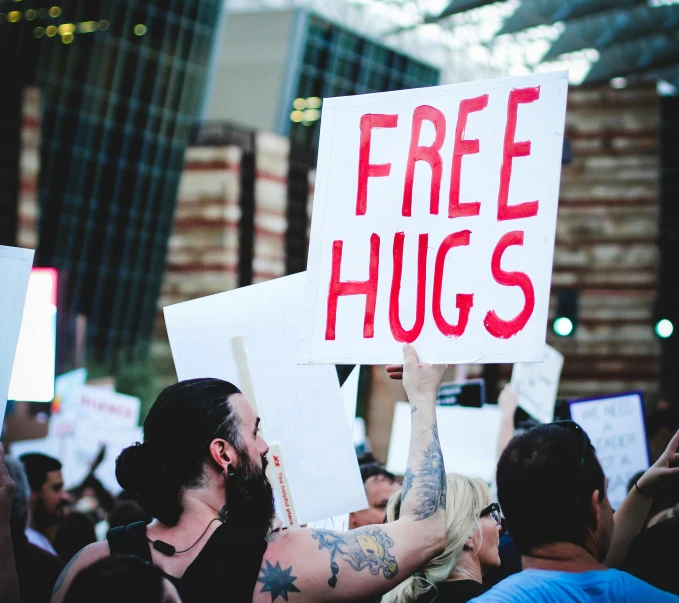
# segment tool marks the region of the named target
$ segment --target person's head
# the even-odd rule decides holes
[[[128,603],[182,603],[174,585],[167,579],[157,567],[137,557],[125,555],[113,555],[105,557],[79,572],[74,578],[64,597],[64,603],[89,603],[94,600],[100,603],[117,603],[121,601]]]
[[[571,543],[586,549],[598,560],[603,560],[608,552],[613,528],[613,512],[606,493],[607,482],[592,445],[584,430],[570,420],[542,425],[512,439],[501,456],[497,468],[497,483],[498,497],[510,533],[521,553],[526,555],[538,547],[555,543]]]
[[[117,527],[126,526],[130,524],[142,521],[147,524],[151,522],[152,518],[141,506],[139,503],[133,500],[118,500],[114,505],[108,516],[108,524],[110,529]]]
[[[53,545],[60,558],[67,563],[81,550],[86,546],[97,541],[95,530],[95,526],[89,515],[78,511],[72,511],[60,524],[54,538]]]
[[[392,494],[397,491],[400,487],[394,475],[386,470],[383,466],[375,461],[359,465],[369,507],[363,510],[351,513],[349,520],[350,529],[376,524],[383,523],[385,518],[387,504]]]
[[[5,456],[4,460],[9,474],[15,485],[15,489],[11,511],[10,522],[12,533],[15,535],[23,533],[26,527],[28,515],[28,503],[30,494],[30,490],[26,474],[22,463],[17,459],[10,456]]]
[[[420,596],[432,588],[433,584],[444,581],[450,577],[462,579],[478,579],[490,569],[500,565],[499,550],[500,516],[496,505],[491,505],[489,488],[481,478],[472,478],[458,474],[447,474],[446,519],[447,545],[444,552],[430,561],[413,576],[408,578],[383,598],[384,603],[406,603],[417,600]],[[387,522],[399,520],[401,507],[401,490],[390,499],[387,510]]]
[[[183,497],[200,494],[221,506],[226,504],[229,519],[234,519],[249,527],[266,533],[270,528],[274,514],[272,488],[265,476],[267,444],[258,434],[259,421],[248,401],[233,384],[217,379],[203,378],[180,382],[165,389],[156,400],[144,423],[144,442],[125,449],[116,461],[116,477],[121,487],[134,495],[146,511],[168,526],[176,525],[183,511]]]
[[[31,491],[29,502],[31,519],[38,530],[45,528],[60,522],[66,514],[69,505],[71,501],[69,496],[64,487],[64,482],[61,471],[62,465],[57,459],[40,453],[28,453],[19,457],[25,469]]]

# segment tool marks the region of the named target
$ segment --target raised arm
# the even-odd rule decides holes
[[[4,460],[4,448],[0,443],[0,603],[19,603],[20,599],[17,573],[15,563],[10,527],[11,511],[15,485],[8,472]]]
[[[256,603],[272,603],[280,598],[295,603],[310,601],[336,601],[375,598],[393,588],[445,548],[446,538],[445,526],[446,486],[445,470],[438,437],[435,409],[436,397],[446,366],[420,365],[414,348],[408,345],[404,347],[405,367],[387,367],[393,379],[402,377],[411,407],[412,426],[408,464],[404,479],[400,520],[392,523],[368,526],[347,532],[307,529],[284,533],[271,541],[265,555],[253,598]]]
[[[654,465],[647,470],[637,481],[638,487],[634,486],[614,515],[614,529],[610,549],[605,561],[606,565],[610,567],[617,567],[625,558],[629,544],[640,531],[649,512],[655,493],[665,480],[679,478],[679,456],[677,452],[679,445],[679,430],[674,436],[664,452]]]
[[[514,419],[519,400],[517,395],[509,383],[503,389],[500,394],[498,402],[501,412],[501,423],[497,446],[498,446],[497,456],[498,460],[514,435]]]

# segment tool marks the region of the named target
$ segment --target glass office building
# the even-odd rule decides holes
[[[223,0],[63,0],[50,7],[30,0],[0,4],[0,48],[15,66],[6,85],[21,86],[28,80],[41,88],[43,101],[39,195],[40,214],[37,265],[57,267],[67,275],[69,311],[87,316],[87,348],[90,361],[105,364],[134,353],[144,353],[152,334],[186,144],[200,112],[217,29],[223,5]]]

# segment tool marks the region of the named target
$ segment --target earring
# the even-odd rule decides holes
[[[473,544],[469,544],[465,543],[464,548],[465,550],[474,551]]]
[[[236,476],[235,472],[233,468],[229,463],[225,472],[225,477],[227,477],[232,478]]]

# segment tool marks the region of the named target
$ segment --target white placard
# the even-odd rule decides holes
[[[308,265],[307,309],[299,359],[301,363],[386,364],[402,362],[402,342],[414,342],[421,360],[430,363],[474,363],[531,362],[543,360],[551,277],[568,84],[566,71],[512,78],[329,99],[324,99]]]
[[[345,412],[351,431],[354,444],[356,444],[355,432],[356,424],[356,414],[360,369],[360,365],[356,365],[341,387],[343,401]],[[308,527],[315,529],[325,529],[341,531],[345,531],[349,529],[349,512],[344,514],[312,523]],[[364,439],[364,429],[361,437]]]
[[[0,246],[0,280],[2,284],[2,293],[0,297],[0,429],[3,424],[9,387],[22,320],[23,312],[34,255],[34,250]]]
[[[550,346],[546,344],[544,363],[518,363],[513,366],[511,384],[519,399],[519,406],[537,420],[543,423],[548,423],[553,421],[557,393],[561,371],[563,366],[564,358],[562,354]]]
[[[248,353],[248,360],[261,417],[268,439],[279,442],[285,458],[287,473],[299,521],[304,524],[364,508],[367,504],[355,454],[343,407],[338,378],[334,366],[313,367],[297,365],[296,360],[303,305],[305,273],[294,275],[167,307],[163,309],[175,365],[179,380],[203,377],[221,378],[240,386],[236,363],[230,342],[234,336],[243,336]]]
[[[501,419],[501,413],[496,405],[473,408],[457,406],[440,406],[436,408],[439,435],[446,473],[459,473],[474,477],[482,477],[488,484],[495,481],[497,458],[497,448]],[[411,427],[411,416],[410,405],[406,402],[398,402],[395,407],[387,464],[387,470],[396,474],[403,475],[407,466]]]
[[[341,387],[342,396],[344,408],[350,431],[353,435],[354,424],[354,420],[356,416],[359,383],[360,365],[356,365]]]
[[[129,429],[137,427],[139,422],[141,406],[139,398],[114,392],[100,387],[84,386],[77,393],[77,399],[75,403],[76,414],[79,420],[86,420],[91,428],[104,432],[110,429]]]
[[[597,399],[579,400],[570,403],[570,417],[584,429],[596,451],[597,457],[608,480],[608,497],[614,509],[618,508],[627,494],[627,486],[632,476],[649,467],[649,459],[643,411],[643,399],[639,392],[630,392]]]

